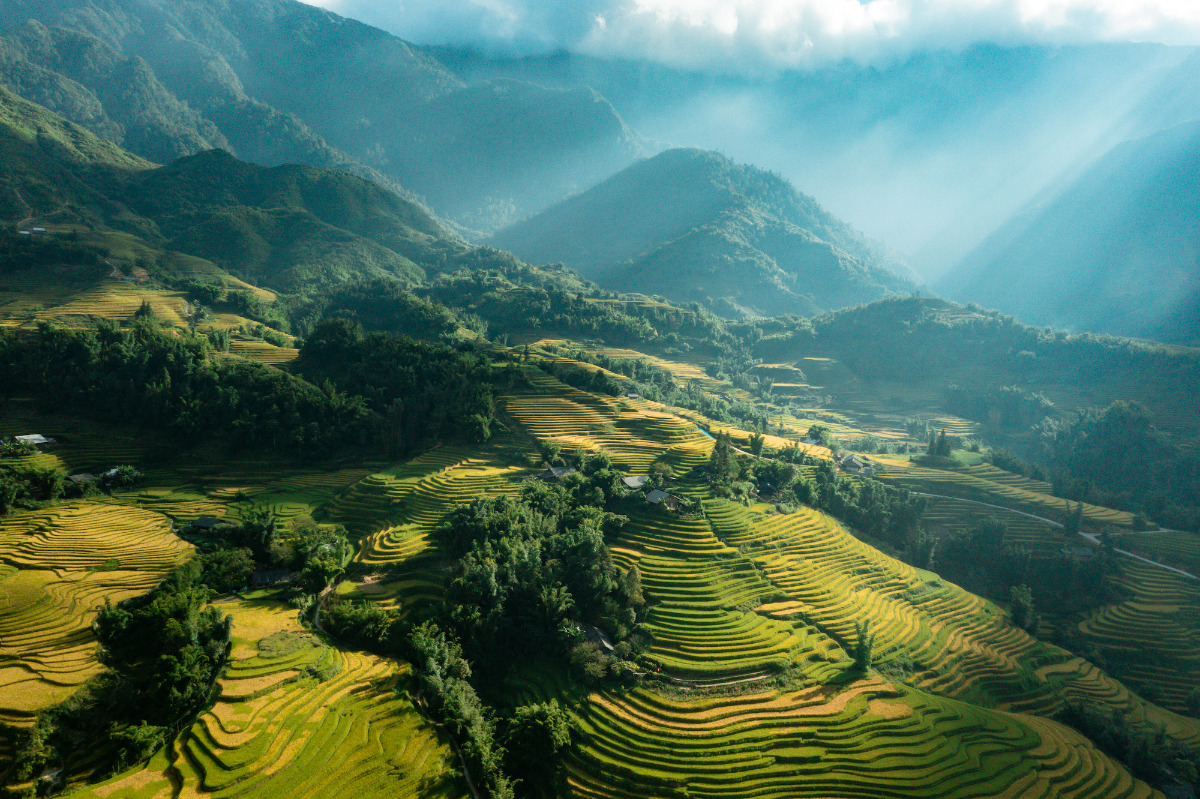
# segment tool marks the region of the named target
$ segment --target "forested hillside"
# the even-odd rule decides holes
[[[146,0],[17,0],[0,11],[0,79],[6,87],[159,164],[212,147],[226,148],[240,158],[269,166],[292,162],[351,171],[398,191],[405,188],[424,198],[434,210],[471,228],[492,229],[594,183],[643,154],[639,140],[603,98],[588,90],[550,90],[526,82],[496,81],[467,86],[437,62],[391,34],[292,0],[240,0],[231,4],[192,0],[181,4]]]
[[[677,148],[634,165],[597,186],[542,213],[498,233],[491,241],[532,263],[560,262],[609,288],[662,296],[677,302],[700,302],[723,316],[793,314],[807,315],[916,288],[906,268],[885,250],[822,209],[814,199],[802,194],[779,176],[733,162],[717,153]]]
[[[1200,233],[1195,222],[1200,212],[1200,188],[1196,178],[1200,164],[1200,125],[1192,121],[1116,147],[1071,184],[1005,225],[966,257],[938,286],[952,297],[997,307],[1031,322],[1111,334],[1135,336],[1192,345],[1200,344]]]

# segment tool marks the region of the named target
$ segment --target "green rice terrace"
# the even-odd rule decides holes
[[[268,512],[280,529],[343,530],[352,546],[336,578],[306,601],[293,583],[223,594],[210,605],[231,620],[231,650],[208,703],[157,750],[109,775],[78,768],[54,779],[85,797],[480,796],[483,780],[460,751],[470,734],[432,712],[430,686],[403,657],[367,653],[332,635],[320,619],[345,608],[374,608],[401,625],[427,618],[460,587],[451,578],[443,527],[459,508],[483,499],[519,502],[553,462],[602,452],[621,476],[655,474],[675,505],[649,503],[642,488],[628,487],[613,508],[627,520],[604,538],[617,577],[637,576],[645,603],[637,623],[645,649],[611,672],[585,677],[533,647],[507,662],[502,691],[486,695],[501,711],[555,701],[571,730],[555,757],[562,770],[554,792],[573,797],[1151,797],[1163,795],[1063,719],[1080,702],[1185,746],[1200,747],[1192,687],[1200,683],[1200,583],[1182,573],[1198,569],[1194,534],[1136,531],[1132,513],[1055,497],[1051,485],[975,460],[944,467],[926,466],[900,453],[871,455],[883,483],[925,496],[923,528],[939,541],[986,523],[1001,522],[1004,542],[1038,561],[1072,548],[1098,551],[1096,534],[1110,534],[1121,553],[1110,593],[1090,606],[1047,616],[1040,631],[1015,625],[1009,603],[970,593],[933,570],[908,565],[895,544],[864,536],[826,511],[759,493],[719,490],[709,476],[719,434],[762,455],[734,454],[740,462],[766,464],[793,445],[804,460],[795,473],[814,480],[832,457],[830,447],[799,442],[817,424],[844,441],[867,437],[924,447],[905,430],[902,416],[767,404],[768,435],[678,405],[576,389],[539,367],[599,368],[536,348],[498,399],[503,428],[483,444],[438,444],[413,457],[359,459],[316,470],[268,457],[163,456],[161,441],[134,434],[110,441],[100,427],[14,401],[0,431],[62,430],[66,442],[6,462],[96,472],[116,461],[145,462],[138,486],[10,514],[0,522],[0,711],[5,759],[13,758],[39,717],[100,674],[95,623],[102,605],[142,595],[194,552],[181,535],[203,520],[237,530]],[[699,383],[694,365],[659,357],[658,366]],[[701,391],[716,394],[738,390],[706,375]],[[291,359],[235,347],[244,356],[277,364]],[[8,783],[32,791],[42,773]],[[962,419],[956,435],[976,435],[978,428]],[[609,350],[608,355],[633,359],[635,350]]]

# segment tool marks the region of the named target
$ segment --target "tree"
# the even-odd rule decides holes
[[[514,777],[522,781],[525,794],[536,797],[560,796],[562,769],[561,751],[570,743],[572,731],[571,716],[552,698],[549,702],[520,706],[507,724],[506,742],[508,771]]]
[[[1082,502],[1079,501],[1068,517],[1066,522],[1063,527],[1063,531],[1065,536],[1072,538],[1080,532],[1083,516],[1083,509]]]
[[[1032,635],[1036,634],[1041,617],[1035,612],[1032,593],[1028,585],[1022,584],[1010,587],[1010,604],[1012,621],[1018,627]]]
[[[729,486],[738,477],[739,471],[736,455],[729,436],[722,432],[716,438],[716,442],[709,460],[708,469],[711,479],[715,484]]]
[[[765,436],[758,432],[752,432],[749,438],[749,447],[752,454],[756,456],[761,456],[765,441]]]
[[[547,466],[552,466],[561,463],[562,446],[561,443],[552,441],[543,441],[540,445],[540,452],[542,460]]]
[[[870,669],[873,662],[875,635],[869,632],[870,619],[862,621],[856,621],[855,625],[856,635],[856,641],[854,651],[854,667],[856,671],[864,673]]]

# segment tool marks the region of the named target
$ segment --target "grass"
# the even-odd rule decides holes
[[[0,722],[18,726],[29,725],[39,711],[63,700],[101,669],[91,626],[97,608],[108,598],[114,602],[146,592],[189,553],[190,547],[172,533],[169,521],[160,514],[133,508],[87,501],[18,515],[0,521],[0,693]]]
[[[79,792],[78,796],[138,799],[203,794],[219,797],[396,797],[400,796],[463,797],[467,793],[448,743],[421,717],[404,692],[411,670],[377,657],[330,648],[297,624],[295,610],[271,600],[236,600],[218,605],[233,618],[234,651],[216,705],[142,767]]]

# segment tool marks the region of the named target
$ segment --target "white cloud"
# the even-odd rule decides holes
[[[1017,43],[1074,43],[1104,41],[1132,41],[1200,45],[1200,3],[1196,0],[735,0],[495,0],[313,0],[335,11],[385,28],[413,41],[431,44],[470,44],[511,52],[542,52],[559,48],[600,55],[650,59],[683,66],[741,70],[813,66],[845,59],[868,62],[892,59],[917,50],[962,47],[976,42]]]

